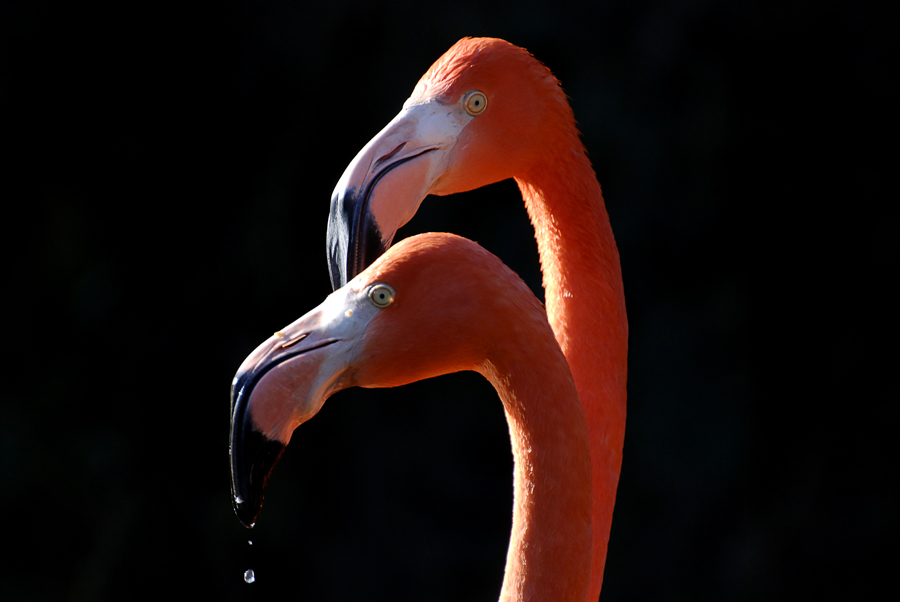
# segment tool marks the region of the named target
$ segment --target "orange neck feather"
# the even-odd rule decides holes
[[[493,355],[480,371],[491,381],[503,401],[515,458],[513,526],[500,602],[529,601],[582,602],[589,589],[592,546],[592,499],[590,450],[584,414],[569,370],[542,312],[532,317],[520,317],[517,327],[521,336],[524,321],[541,326],[540,337],[528,334],[528,345],[522,345],[519,337],[499,337],[506,349]]]
[[[541,164],[516,179],[535,229],[543,272],[548,318],[570,366],[587,420],[591,445],[594,502],[593,515],[594,539],[590,601],[596,601],[600,592],[623,450],[626,408],[627,342],[628,330],[619,257],[598,182],[576,134],[572,136],[568,151],[556,154],[556,160]]]

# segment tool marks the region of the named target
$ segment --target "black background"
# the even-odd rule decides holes
[[[273,478],[256,530],[245,531],[231,511],[227,454],[229,383],[240,361],[263,339],[319,303],[330,290],[323,243],[331,190],[350,159],[399,109],[426,67],[463,35],[495,35],[527,48],[561,79],[604,191],[621,254],[630,322],[629,411],[625,453],[602,600],[738,600],[864,597],[879,591],[898,563],[896,313],[897,225],[895,97],[896,9],[892,3],[612,0],[581,7],[560,2],[428,3],[404,2],[221,2],[207,7],[5,1],[0,9],[0,99],[3,105],[4,383],[0,409],[0,515],[4,520],[1,600],[254,599],[285,595],[304,600],[494,600],[500,587],[510,523],[511,457],[502,409],[489,385],[475,374],[454,375],[393,390],[341,392],[297,432]],[[519,272],[540,296],[536,245],[515,185],[508,181],[471,193],[429,200],[398,237],[431,230],[453,231],[478,241]],[[241,573],[252,566],[258,582],[247,586]]]

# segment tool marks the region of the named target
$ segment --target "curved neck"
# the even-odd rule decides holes
[[[513,524],[500,602],[583,602],[589,588],[592,538],[590,456],[586,423],[567,364],[540,310],[535,319],[526,316],[517,322],[520,331],[532,325],[541,330],[528,338],[529,344],[522,345],[520,335],[495,342],[496,350],[479,369],[491,382],[502,399],[509,426],[515,463]]]
[[[564,151],[555,154],[553,161],[539,165],[516,179],[535,229],[542,268],[548,317],[559,344],[568,361],[587,420],[592,458],[593,498],[593,555],[589,601],[596,601],[600,592],[617,486],[621,466],[626,411],[627,341],[628,330],[619,257],[599,185],[577,135],[573,133]]]

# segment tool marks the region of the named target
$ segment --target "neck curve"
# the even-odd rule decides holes
[[[500,602],[583,602],[590,586],[592,536],[590,456],[587,425],[568,366],[539,307],[539,316],[520,319],[519,328],[525,323],[538,329],[525,346],[519,336],[497,342],[495,351],[478,370],[493,384],[503,402],[509,427],[515,464],[513,524]]]
[[[588,426],[593,480],[593,554],[589,602],[597,601],[601,588],[612,516],[622,459],[626,408],[627,344],[628,329],[619,257],[599,185],[577,134],[573,133],[562,151],[551,162],[538,165],[516,179],[534,228],[540,254],[548,318],[573,375]]]
[[[520,278],[493,255],[471,241],[450,234],[430,233],[405,239],[393,247],[359,277],[361,288],[377,282],[389,283],[397,290],[397,301],[366,326],[364,340],[353,353],[353,369],[344,386],[390,387],[463,370],[477,371],[490,381],[504,404],[515,463],[513,523],[500,602],[584,602],[590,585],[592,536],[592,483],[588,428],[569,365],[548,322],[545,309]]]

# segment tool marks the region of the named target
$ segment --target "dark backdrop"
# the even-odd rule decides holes
[[[273,478],[257,528],[246,532],[231,512],[227,454],[229,383],[241,360],[265,337],[315,306],[329,291],[323,239],[331,189],[352,157],[397,111],[429,64],[463,35],[492,35],[526,47],[556,73],[569,95],[605,194],[622,257],[631,330],[628,430],[602,600],[752,600],[864,597],[896,571],[898,391],[891,282],[897,278],[897,195],[885,176],[896,173],[895,84],[896,8],[862,2],[605,1],[579,7],[561,2],[427,3],[399,2],[225,2],[203,8],[142,3],[95,4],[5,1],[0,9],[0,98],[3,104],[4,380],[0,402],[0,516],[4,517],[1,600],[251,599],[284,594],[304,600],[494,600],[500,588],[510,521],[511,459],[502,409],[489,385],[474,374],[454,375],[394,390],[342,392],[296,434]],[[401,235],[444,229],[475,239],[517,270],[540,296],[536,246],[515,185],[505,182],[472,193],[429,201]],[[256,584],[241,581],[246,568],[256,569]]]

